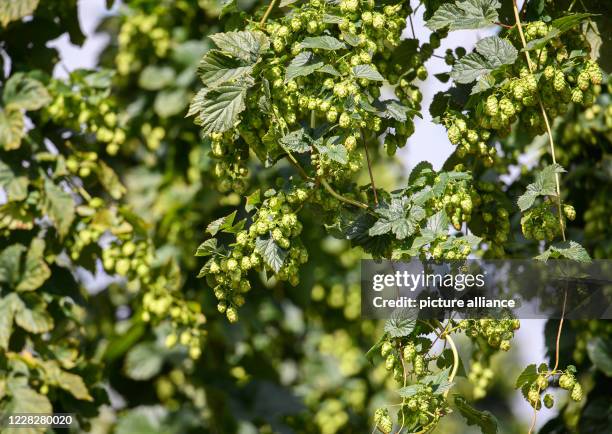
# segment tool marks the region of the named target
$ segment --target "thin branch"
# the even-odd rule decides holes
[[[545,124],[549,139],[550,149],[553,164],[556,164],[555,145],[549,120],[540,96],[538,91],[536,95]],[[530,72],[533,73],[534,69],[529,53],[526,49],[527,45],[521,24],[519,12],[516,0],[513,0],[513,9],[517,26],[522,44],[525,49],[525,55]],[[555,172],[555,177],[557,204],[559,219],[563,241],[566,241],[565,229],[564,225],[561,205],[560,182],[559,174]],[[564,294],[563,310],[557,333],[556,342],[556,353],[555,366],[553,371],[557,371],[559,360],[559,352],[560,340],[564,319],[567,296],[567,289]],[[534,406],[534,413],[528,434],[531,434],[534,430],[537,418],[537,406]],[[522,5],[524,7],[527,2]]]
[[[528,434],[531,434],[535,428],[536,423],[537,419],[537,414],[538,410],[537,408],[537,404],[535,404],[534,407],[534,415],[533,413],[531,424],[529,429]],[[539,385],[538,387],[538,396],[540,392],[540,390]]]
[[[536,95],[545,124],[549,139],[550,149],[553,164],[556,164],[555,145],[549,120],[540,96],[538,91]],[[566,241],[565,229],[564,225],[561,205],[560,182],[560,178],[558,173],[555,173],[555,179],[557,198],[557,204],[559,219],[563,241]],[[513,0],[513,8],[516,22],[523,47],[526,49],[527,45],[520,20],[519,12],[516,0]],[[530,57],[529,52],[525,50],[525,54],[529,70],[532,74],[535,69]]]
[[[339,194],[335,191],[333,189],[325,179],[319,178],[322,186],[328,191],[329,195],[330,194],[337,199],[348,204],[367,210],[369,210],[369,206],[366,204],[343,196]]]
[[[372,187],[374,199],[375,204],[378,206],[378,199],[377,192],[374,179],[369,153],[367,146],[367,145],[363,131],[361,131],[361,135],[364,146],[366,158],[368,169],[370,179]]]
[[[507,29],[511,29],[514,28],[514,25],[510,25],[499,22],[494,22],[493,24],[500,26]]]
[[[276,2],[276,0],[271,0],[271,1],[262,18],[260,21],[260,26],[264,26],[263,25],[266,21],[269,15],[273,9]]]
[[[295,167],[303,178],[307,180],[312,180],[312,179],[306,172],[295,158],[291,153],[291,152],[287,151],[286,157],[291,164]]]
[[[566,308],[567,296],[567,289],[565,289],[564,294],[564,298],[561,317],[558,328],[556,340],[556,344],[555,363],[553,371],[557,370],[559,363],[560,341],[561,334],[563,325]]]
[[[412,15],[409,15],[409,21],[411,29],[412,35],[413,35],[413,39],[417,39],[416,34],[414,28],[412,17]]]

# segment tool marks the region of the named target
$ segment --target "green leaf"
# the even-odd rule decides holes
[[[130,349],[125,358],[124,371],[128,378],[139,381],[149,380],[160,372],[163,364],[163,354],[156,345],[150,342],[144,342],[138,344]]]
[[[219,17],[221,18],[230,13],[237,12],[238,10],[236,3],[236,0],[220,0],[219,3],[221,10]]]
[[[159,90],[172,84],[175,79],[175,72],[173,68],[169,66],[159,66],[149,65],[142,70],[139,77],[138,83],[140,87],[146,90]]]
[[[40,287],[51,275],[49,268],[43,258],[43,255],[45,247],[45,241],[39,238],[32,239],[32,241],[26,257],[24,270],[20,281],[16,288],[17,291],[31,291]]]
[[[447,391],[455,384],[449,381],[450,371],[450,367],[441,370],[435,374],[426,376],[422,381],[422,383],[429,384],[432,388],[434,394],[441,394]]]
[[[253,193],[246,197],[245,211],[250,212],[257,207],[257,205],[261,204],[261,191],[256,189]]]
[[[538,374],[536,364],[530,364],[524,369],[518,377],[515,384],[515,389],[518,389],[522,387],[527,384],[532,384],[537,378]]]
[[[8,108],[4,110],[0,108],[0,146],[7,150],[7,151],[17,149],[20,147],[22,137],[24,136],[24,121],[22,113],[18,110]]]
[[[192,99],[189,108],[188,112],[184,117],[189,117],[197,114],[201,112],[204,102],[205,97],[209,90],[208,88],[201,88]]]
[[[514,64],[519,53],[514,46],[509,42],[496,36],[491,36],[478,41],[476,45],[476,52],[471,53],[461,58],[454,66],[451,72],[451,76],[456,83],[470,83],[484,76],[486,76],[494,70],[504,65]],[[488,81],[479,83],[477,91],[485,90],[486,87],[492,84]]]
[[[556,19],[552,21],[550,30],[544,37],[533,40],[526,44],[525,51],[538,50],[544,47],[551,40],[557,38],[564,33],[573,28],[589,17],[595,16],[594,14],[586,13],[574,13]]]
[[[353,75],[357,78],[364,78],[373,81],[384,81],[384,77],[370,64],[364,65],[357,65],[352,68]]]
[[[300,44],[301,48],[311,49],[332,50],[337,50],[346,48],[346,44],[331,36],[321,36],[317,37],[306,37]]]
[[[415,395],[419,393],[424,387],[423,385],[419,384],[414,384],[412,385],[400,388],[397,392],[403,398],[410,398]]]
[[[383,235],[391,231],[391,226],[392,228],[391,222],[387,220],[382,219],[377,221],[376,221],[374,225],[369,229],[369,235],[372,236],[378,236]]]
[[[21,309],[17,310],[15,314],[15,322],[22,328],[30,333],[39,334],[48,332],[52,330],[54,325],[54,321],[50,314],[45,309],[44,304],[40,303],[30,308],[24,305]]]
[[[339,143],[331,143],[333,138],[329,140],[327,145],[315,145],[320,154],[326,157],[331,160],[343,165],[348,164],[348,153],[346,149],[343,144]]]
[[[265,263],[277,274],[280,270],[288,253],[278,246],[272,238],[263,239],[258,237],[256,240],[255,246],[257,251],[262,257]]]
[[[318,68],[317,72],[321,72],[330,74],[336,76],[341,76],[340,72],[337,71],[332,65],[326,64],[327,65],[323,65],[319,70]]]
[[[89,86],[100,89],[107,89],[111,87],[113,83],[113,78],[117,72],[115,70],[107,69],[102,69],[97,71],[89,73],[84,79],[85,83]]]
[[[446,212],[444,209],[442,209],[428,219],[426,225],[427,229],[431,230],[436,237],[448,233],[450,221]]]
[[[7,350],[10,337],[12,333],[12,328],[14,317],[16,312],[23,308],[23,303],[16,293],[10,293],[5,297],[0,299],[0,349]]]
[[[417,205],[411,205],[406,197],[400,198],[393,198],[390,204],[384,204],[376,210],[382,217],[369,229],[369,236],[376,236],[391,232],[400,240],[414,234],[419,227],[419,223],[426,217],[426,213],[424,209]]]
[[[468,54],[463,57],[454,65],[450,75],[454,82],[465,84],[470,83],[491,72],[492,69],[487,59],[486,59],[477,53],[473,52]]]
[[[14,244],[4,249],[0,254],[0,283],[4,282],[12,286],[16,286],[21,278],[21,260],[22,254],[26,251],[26,247],[20,244]]]
[[[521,211],[525,211],[531,207],[538,196],[556,196],[556,175],[566,171],[559,164],[551,164],[536,174],[534,183],[528,185],[524,194],[519,197],[517,204]]]
[[[550,246],[541,254],[534,258],[545,262],[549,259],[561,257],[575,261],[585,263],[591,263],[591,258],[585,248],[575,241],[565,241],[563,242],[557,243]]]
[[[289,82],[291,80],[301,76],[307,76],[324,66],[324,63],[320,60],[310,51],[302,51],[292,60],[286,70],[285,83]]]
[[[497,9],[501,7],[499,0],[465,0],[452,3],[445,3],[440,6],[426,24],[428,28],[435,31],[447,27],[451,30],[470,29],[475,29],[488,26],[499,20]]]
[[[308,152],[311,148],[312,139],[308,135],[302,127],[301,129],[293,131],[282,137],[280,140],[281,145],[289,150],[293,152],[299,153]]]
[[[344,22],[344,18],[340,16],[327,13],[323,15],[322,21],[327,24],[340,24]]]
[[[408,185],[416,184],[421,185],[423,183],[417,180],[421,179],[426,180],[428,176],[434,174],[433,167],[431,163],[427,161],[422,161],[417,163],[410,173],[408,181]]]
[[[512,64],[516,61],[518,54],[518,50],[508,41],[497,36],[490,36],[478,41],[476,44],[476,51],[486,59],[493,68],[508,64]]]
[[[216,252],[217,248],[217,240],[216,238],[212,238],[207,240],[200,245],[197,249],[195,256],[207,256],[211,255]]]
[[[218,48],[228,54],[243,60],[250,62],[256,62],[262,53],[269,49],[269,39],[264,33],[257,31],[241,31],[235,32],[220,33],[209,36]]]
[[[589,13],[573,13],[557,18],[551,22],[552,27],[556,28],[563,33],[573,28],[588,18],[595,16],[595,14]]]
[[[600,31],[596,22],[591,20],[586,26],[586,30],[584,32],[585,37],[591,48],[590,53],[591,59],[596,60],[600,59],[600,54],[603,44],[603,40]]]
[[[14,109],[33,110],[37,110],[49,103],[51,99],[49,94],[43,84],[37,80],[27,77],[22,73],[16,73],[7,80],[3,93],[3,99],[5,107]]]
[[[409,114],[414,114],[414,111],[408,107],[395,100],[388,100],[380,102],[384,106],[384,110],[379,114],[383,117],[389,119],[393,119],[400,122],[407,122]]]
[[[388,336],[395,338],[409,336],[414,329],[418,315],[418,309],[398,308],[393,311],[390,318],[385,322],[384,331],[390,335]]]
[[[3,409],[5,414],[30,413],[52,414],[53,410],[52,406],[47,396],[40,394],[26,385],[12,389],[11,398],[7,406]],[[27,428],[20,428],[13,430],[21,434],[42,434],[48,432],[47,427],[29,427]]]
[[[490,74],[486,74],[478,79],[476,84],[471,89],[470,95],[474,95],[488,90],[492,88],[496,84],[496,80],[494,76]]]
[[[21,201],[26,199],[27,197],[29,182],[28,178],[24,176],[16,176],[11,167],[0,160],[0,186],[5,190],[8,202],[15,201]]]
[[[119,199],[126,193],[126,189],[121,182],[115,171],[102,160],[98,160],[96,167],[99,181],[111,196],[111,197],[115,199]]]
[[[66,235],[75,217],[75,204],[71,195],[57,186],[49,179],[45,179],[44,187],[45,197],[43,205],[45,211],[53,222],[61,238]]]
[[[12,21],[20,20],[20,19],[32,14],[38,6],[39,0],[0,0],[0,24],[5,27]]]
[[[380,348],[381,348],[386,337],[386,335],[383,335],[376,344],[375,344],[366,352],[365,357],[371,364],[374,364],[374,357],[378,354],[380,354]]]
[[[161,407],[146,407],[142,406],[131,409],[120,417],[114,430],[114,434],[167,434],[172,431],[162,426],[162,418],[166,415]]]
[[[461,395],[454,395],[454,403],[463,417],[465,418],[468,425],[470,426],[475,425],[479,426],[483,434],[496,434],[498,431],[498,423],[496,418],[488,411],[480,411],[474,408],[470,405],[467,402]]]
[[[601,337],[597,337],[590,340],[587,344],[587,351],[594,366],[601,371],[608,377],[612,377],[612,342],[609,338],[605,339]]]
[[[454,363],[454,356],[452,350],[448,348],[443,350],[441,354],[438,358],[436,362],[436,366],[441,369],[443,368],[452,367]],[[457,371],[457,375],[460,376],[467,377],[464,364],[461,357],[459,357],[459,365]]]
[[[215,220],[208,225],[206,230],[210,235],[215,236],[218,232],[232,227],[237,211],[235,211],[230,214]]]
[[[201,123],[204,133],[209,134],[215,132],[224,132],[232,128],[238,120],[238,116],[245,108],[245,101],[248,88],[247,84],[222,85],[208,91],[204,96],[202,100],[201,110],[198,118]]]
[[[248,75],[252,72],[253,66],[245,63],[245,61],[229,56],[217,50],[211,50],[204,56],[199,65],[198,69],[198,73],[203,83],[209,87],[214,87],[223,83]]]
[[[168,118],[176,115],[184,111],[185,107],[189,104],[189,95],[185,89],[180,88],[178,89],[169,89],[158,92],[155,98],[153,107],[156,114],[162,118]]]
[[[77,400],[94,401],[88,390],[81,376],[62,370],[59,375],[57,379],[58,385],[63,389],[67,391],[73,395]]]

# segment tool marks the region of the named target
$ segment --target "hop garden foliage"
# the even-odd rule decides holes
[[[539,260],[608,258],[610,252],[609,163],[612,123],[608,77],[604,70],[607,28],[597,27],[606,5],[528,0],[520,10],[512,1],[298,1],[246,2],[128,1],[99,27],[111,37],[95,71],[76,70],[58,79],[58,53],[48,42],[67,32],[74,44],[83,44],[75,2],[0,1],[2,68],[0,113],[0,412],[74,412],[79,431],[132,432],[451,432],[458,416],[484,433],[513,432],[506,414],[491,414],[484,398],[521,393],[536,415],[543,405],[558,412],[539,432],[604,431],[609,424],[610,328],[603,321],[549,321],[546,328],[547,360],[526,366],[512,385],[517,391],[499,391],[495,360],[511,348],[521,321],[515,318],[435,321],[400,311],[384,324],[359,319],[359,260],[363,258],[455,260],[473,255],[490,258],[533,257]],[[446,131],[455,151],[438,171],[426,162],[416,163],[406,179],[392,175],[395,155],[415,131],[415,121],[427,111]],[[434,78],[452,84],[426,107],[420,88],[433,57],[443,58],[450,70]],[[497,34],[480,39],[472,52],[439,48],[457,30],[471,30],[493,26]],[[421,13],[432,33],[415,35],[412,20]],[[533,165],[524,165],[522,156],[535,150],[539,158]]]

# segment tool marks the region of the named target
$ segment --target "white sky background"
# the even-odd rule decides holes
[[[398,155],[408,171],[419,162],[425,160],[430,161],[436,170],[441,168],[444,162],[453,150],[443,127],[432,123],[428,108],[433,97],[437,92],[447,89],[450,85],[439,82],[433,74],[449,71],[449,66],[445,64],[444,60],[432,57],[426,64],[429,74],[429,78],[422,83],[421,90],[423,94],[423,119],[415,118],[415,133],[409,138],[407,146],[398,151]],[[82,30],[86,37],[86,41],[82,47],[71,45],[67,33],[49,44],[60,51],[62,63],[56,67],[55,76],[65,77],[69,71],[79,68],[94,68],[97,63],[97,57],[108,41],[108,36],[94,33],[99,22],[105,15],[116,12],[118,6],[117,2],[111,12],[105,8],[105,0],[79,0],[79,17]],[[525,366],[530,363],[539,363],[544,361],[545,352],[543,331],[545,322],[541,320],[523,320],[521,329],[517,331],[513,347],[518,347],[520,362]],[[466,30],[452,32],[450,36],[442,41],[442,45],[434,53],[443,56],[447,48],[465,47],[468,52],[472,49],[476,41],[493,33],[495,29],[481,31]],[[526,422],[530,421],[533,410],[522,397],[519,391],[512,402],[515,412]],[[424,25],[421,7],[413,21],[416,33],[423,42],[427,42],[430,32]],[[542,426],[547,420],[555,415],[556,411],[543,408],[539,413],[537,427]],[[404,33],[410,38],[411,32],[409,26]]]

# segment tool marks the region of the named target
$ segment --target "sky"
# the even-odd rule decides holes
[[[415,133],[410,137],[406,146],[398,151],[398,157],[408,171],[420,161],[426,160],[432,163],[435,170],[440,169],[453,149],[446,135],[444,127],[431,123],[431,117],[426,109],[437,92],[447,89],[450,85],[439,82],[433,74],[450,71],[449,66],[445,64],[444,60],[432,57],[426,64],[429,74],[428,78],[420,84],[423,95],[423,119],[415,119]],[[83,32],[86,36],[86,42],[80,47],[71,44],[66,34],[49,43],[60,51],[62,63],[56,67],[55,76],[66,77],[68,72],[78,68],[92,68],[96,66],[98,56],[108,41],[108,36],[101,34],[96,34],[95,30],[101,19],[108,14],[116,13],[119,6],[118,1],[110,12],[106,9],[105,0],[79,0],[79,18]],[[517,331],[515,339],[519,352],[519,358],[522,364],[539,363],[544,360],[545,352],[543,333],[544,320],[522,320],[522,328]],[[443,40],[441,47],[436,50],[436,54],[443,56],[447,48],[465,47],[468,52],[473,48],[476,41],[494,33],[495,29],[456,31],[450,37]],[[534,412],[517,391],[513,404],[515,412],[527,422]],[[424,26],[421,7],[413,23],[415,32],[423,42],[427,41],[431,32]],[[550,418],[555,415],[555,411],[543,408],[539,413],[537,427],[541,426]],[[408,26],[404,35],[410,38],[411,34]]]

